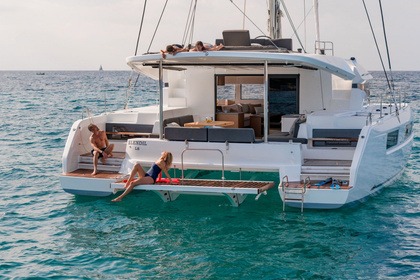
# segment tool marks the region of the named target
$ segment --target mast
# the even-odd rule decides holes
[[[320,52],[320,36],[319,19],[318,4],[318,0],[313,0],[314,12],[315,18],[316,36],[315,41],[316,43],[315,48],[316,46],[316,53],[319,54]]]
[[[278,0],[270,0],[269,3],[269,11],[268,9],[269,17],[269,36],[273,39],[275,39],[282,38],[281,27],[281,13],[280,6],[278,2]]]

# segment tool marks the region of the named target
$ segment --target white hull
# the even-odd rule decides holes
[[[210,174],[218,174],[223,170],[238,177],[233,180],[241,180],[242,172],[255,172],[255,177],[248,180],[265,181],[267,174],[275,175],[280,196],[286,205],[294,207],[332,209],[364,200],[398,178],[404,168],[410,154],[413,141],[413,118],[411,110],[407,104],[398,104],[399,114],[395,109],[396,104],[378,105],[368,104],[368,93],[364,90],[365,84],[371,77],[354,59],[346,60],[326,55],[312,55],[286,51],[257,51],[253,50],[182,53],[162,59],[161,54],[147,54],[128,58],[127,62],[134,70],[159,81],[159,105],[122,110],[76,121],[71,129],[63,155],[63,172],[60,181],[64,190],[74,194],[103,196],[112,195],[118,184],[130,172],[134,162],[139,162],[144,166],[150,166],[164,150],[169,151],[174,155],[173,167],[174,177],[180,177],[183,170],[189,170],[189,176],[200,175],[203,170]],[[111,171],[111,176],[88,176],[91,165],[88,125],[92,122],[109,134],[110,140],[122,157],[111,164],[99,166],[99,170]],[[185,185],[174,189],[174,197],[178,192],[200,194],[220,194],[235,198],[239,189],[234,188],[230,194],[224,189],[196,187],[190,191]],[[310,183],[297,194],[286,193],[284,178],[296,185],[304,181]],[[341,183],[341,187],[331,188],[327,184],[319,188],[313,186],[328,178]],[[208,128],[205,120],[214,119],[231,128]],[[158,190],[153,185],[139,187],[139,189],[168,192],[167,188],[162,187]],[[243,201],[232,200],[236,206]]]
[[[364,135],[363,140],[359,141],[355,151],[350,170],[350,176],[349,185],[353,187],[347,190],[345,189],[307,189],[304,198],[304,208],[334,209],[357,202],[362,202],[372,195],[378,192],[383,188],[393,183],[402,173],[411,153],[414,134],[405,135],[406,124],[412,121],[411,111],[408,107],[406,110],[400,112],[400,122],[397,117],[390,117],[386,120],[363,129],[361,135]],[[394,148],[386,149],[387,134],[394,130],[399,130],[399,142]],[[301,202],[286,202],[287,205],[295,207],[301,207]],[[284,194],[279,186],[279,192],[282,199],[284,199]]]
[[[262,142],[249,144],[243,143],[229,143],[191,142],[187,144],[181,141],[171,141],[152,138],[129,139],[128,142],[115,142],[117,149],[125,149],[126,157],[123,162],[120,174],[108,179],[71,176],[61,176],[60,182],[64,190],[70,193],[78,195],[107,196],[114,194],[112,184],[129,172],[131,165],[135,162],[141,162],[144,166],[148,166],[154,161],[155,155],[164,150],[170,150],[175,156],[174,163],[175,177],[180,177],[182,164],[180,156],[185,148],[223,151],[224,159],[224,170],[238,173],[250,171],[278,174],[278,179],[286,175],[292,180],[300,180],[302,171],[303,159],[309,154],[314,154],[305,144],[282,142]],[[396,180],[404,168],[410,154],[413,140],[413,134],[404,139],[405,124],[410,122],[411,112],[408,108],[400,112],[400,124],[396,117],[364,127],[357,145],[351,152],[352,156],[348,179],[351,189],[307,189],[304,198],[304,208],[332,209],[362,201]],[[222,167],[220,155],[211,151],[190,152],[184,163],[184,169],[190,169],[220,171]],[[65,158],[72,158],[74,162],[68,161],[62,166],[77,166],[77,155],[89,150],[88,143],[77,143],[78,150],[69,148]],[[400,143],[391,149],[386,149],[386,136],[389,131],[393,131],[400,126]],[[348,149],[341,152],[334,149],[320,151],[324,159],[329,151],[332,158],[348,157]],[[68,138],[73,145],[75,140],[87,137],[81,130],[75,130],[79,132]],[[296,202],[287,202],[286,206],[301,207],[301,201]],[[279,189],[280,197],[284,199],[280,183]],[[79,127],[84,125],[85,121],[75,123]],[[256,175],[256,180],[264,180]]]

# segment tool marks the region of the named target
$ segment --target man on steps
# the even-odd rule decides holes
[[[97,173],[97,166],[98,160],[100,157],[103,164],[105,163],[107,158],[113,156],[112,152],[114,147],[114,144],[109,144],[105,131],[101,131],[95,124],[91,124],[88,126],[88,130],[93,133],[90,137],[90,142],[93,148],[91,152],[93,156],[93,165],[94,169],[93,170],[92,175],[96,175]]]

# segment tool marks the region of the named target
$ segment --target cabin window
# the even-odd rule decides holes
[[[398,141],[398,136],[399,132],[400,131],[396,130],[391,132],[387,134],[387,149],[388,149],[396,145],[397,145]]]

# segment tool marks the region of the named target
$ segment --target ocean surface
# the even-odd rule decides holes
[[[239,208],[231,207],[224,197],[181,196],[173,203],[164,203],[152,192],[138,192],[130,195],[121,203],[111,203],[111,197],[99,198],[77,197],[62,191],[59,182],[62,153],[70,127],[74,121],[88,115],[123,108],[129,96],[129,107],[157,103],[159,97],[149,92],[157,87],[155,82],[142,78],[135,93],[126,90],[130,72],[45,72],[43,76],[35,72],[0,72],[0,279],[272,279],[420,279],[420,149],[419,144],[420,72],[394,72],[395,88],[405,95],[415,113],[415,142],[412,155],[400,179],[363,204],[339,210],[306,210],[302,215],[298,209],[289,208],[284,213],[276,188],[256,201],[249,197]],[[370,88],[373,98],[386,88],[383,74],[374,72],[374,76],[379,79]]]

